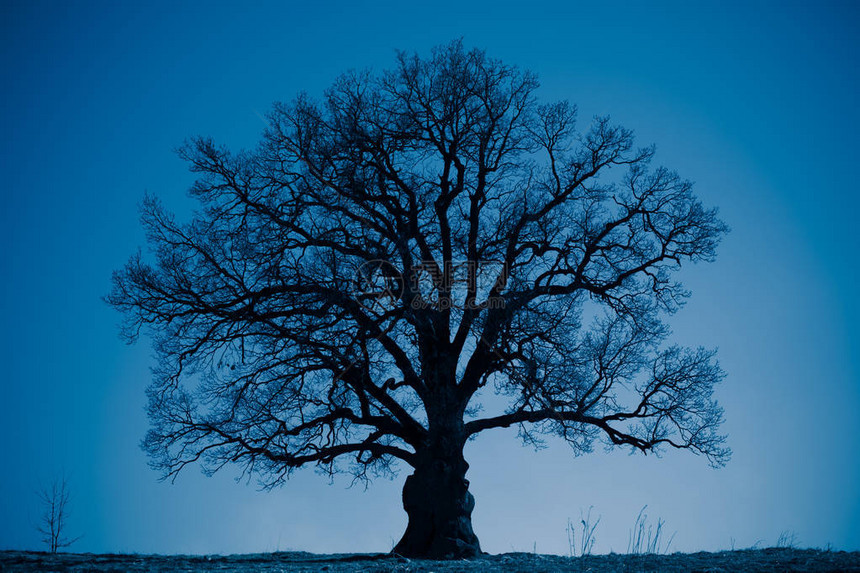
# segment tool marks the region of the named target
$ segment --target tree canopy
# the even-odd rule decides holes
[[[419,530],[422,521],[468,521],[472,505],[461,447],[481,431],[517,425],[527,441],[548,433],[562,437],[577,453],[589,451],[596,440],[645,452],[671,447],[695,451],[719,467],[729,456],[712,387],[724,377],[711,350],[671,345],[665,321],[689,296],[675,276],[682,263],[713,260],[726,225],[694,195],[691,183],[667,168],[652,165],[653,147],[635,147],[633,133],[600,116],[578,129],[576,107],[567,102],[539,103],[536,76],[454,43],[435,49],[428,58],[400,52],[391,71],[349,72],[338,78],[319,101],[305,94],[274,106],[258,147],[236,153],[205,138],[191,139],[179,153],[199,177],[190,192],[200,205],[190,222],[178,222],[152,197],[145,199],[143,214],[151,255],[136,254],[115,276],[108,302],[125,313],[124,335],[133,342],[143,330],[153,338],[159,361],[149,393],[150,430],[143,442],[155,466],[171,477],[188,464],[200,461],[209,472],[236,463],[269,486],[280,483],[295,469],[312,463],[329,471],[348,470],[361,477],[391,470],[397,460],[414,468],[412,486],[426,493],[455,475],[454,509],[411,502],[409,479],[403,495],[411,526],[399,547],[406,554],[462,555],[479,550],[470,526],[437,525],[445,534]],[[481,391],[493,391],[507,398],[507,410],[485,414],[480,407]]]

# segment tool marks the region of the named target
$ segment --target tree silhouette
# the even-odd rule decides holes
[[[547,433],[563,437],[577,453],[589,451],[595,439],[649,453],[664,446],[694,450],[720,466],[730,455],[718,430],[723,415],[711,392],[723,375],[711,351],[667,345],[663,318],[677,310],[688,294],[671,276],[685,261],[711,261],[726,226],[692,194],[691,184],[666,168],[650,168],[653,148],[635,149],[632,132],[597,117],[583,133],[575,128],[576,108],[567,103],[538,104],[536,76],[454,43],[435,49],[429,58],[399,53],[396,67],[383,73],[353,72],[341,76],[318,102],[303,94],[289,104],[276,104],[258,148],[235,154],[205,138],[192,139],[179,153],[200,176],[189,192],[201,205],[189,224],[178,224],[153,197],[145,200],[142,217],[155,261],[147,263],[140,253],[114,275],[108,302],[125,314],[124,335],[133,342],[142,330],[152,335],[159,360],[148,395],[151,429],[143,442],[155,465],[171,478],[189,463],[200,462],[208,473],[235,463],[270,487],[282,483],[296,467],[313,465],[366,478],[391,471],[396,460],[412,466],[402,493],[409,526],[394,551],[407,556],[462,557],[481,552],[470,522],[473,507],[463,450],[468,439],[488,429],[518,426],[527,442]],[[482,388],[508,397],[508,409],[482,416]]]
[[[81,537],[69,538],[66,532],[69,515],[68,507],[71,497],[65,476],[55,477],[50,485],[41,489],[38,494],[43,507],[43,511],[38,531],[42,536],[42,541],[48,546],[50,553],[55,553],[60,549],[68,547],[80,539]]]

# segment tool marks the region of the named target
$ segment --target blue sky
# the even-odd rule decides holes
[[[687,452],[670,452],[660,459],[599,451],[576,459],[560,442],[535,453],[504,431],[478,438],[467,450],[476,505],[473,524],[485,550],[567,553],[565,523],[590,505],[601,518],[595,551],[625,551],[628,531],[642,505],[677,533],[672,547],[687,551],[774,544],[781,531],[794,531],[800,544],[860,550],[860,303],[857,299],[860,195],[856,178],[860,116],[856,102],[860,80],[860,9],[850,3],[717,4],[537,2],[526,11],[520,2],[358,2],[233,4],[4,2],[0,8],[0,172],[2,176],[0,283],[0,439],[4,469],[0,474],[0,548],[39,548],[37,487],[65,470],[73,490],[71,532],[85,534],[76,550],[220,553],[294,549],[320,552],[389,550],[406,525],[399,492],[405,475],[362,489],[303,470],[284,488],[263,494],[226,471],[210,479],[189,470],[173,484],[158,482],[138,444],[148,425],[143,410],[152,357],[145,341],[128,348],[117,337],[118,316],[99,299],[108,292],[110,275],[144,242],[136,208],[148,190],[183,214],[190,204],[184,193],[194,179],[172,151],[188,137],[202,133],[234,148],[252,146],[264,126],[261,117],[275,100],[288,100],[301,90],[317,95],[346,68],[388,68],[397,49],[422,51],[455,38],[540,74],[542,98],[576,101],[582,118],[607,113],[658,149],[657,160],[696,182],[698,195],[716,206],[733,229],[714,264],[691,267],[682,274],[694,297],[672,322],[678,342],[717,347],[728,377],[718,391],[735,457],[719,471]]]

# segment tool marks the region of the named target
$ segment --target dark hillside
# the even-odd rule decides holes
[[[74,572],[134,572],[147,573],[180,571],[189,572],[296,572],[367,573],[495,572],[561,572],[582,573],[693,572],[710,573],[733,572],[860,572],[860,552],[826,551],[807,549],[770,548],[766,549],[666,555],[598,555],[579,558],[521,553],[485,556],[471,560],[441,561],[413,560],[385,555],[319,555],[302,552],[218,556],[82,554],[11,551],[0,552],[0,571],[16,572],[31,571]]]

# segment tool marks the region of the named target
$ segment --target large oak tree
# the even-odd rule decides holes
[[[143,445],[167,477],[198,461],[208,472],[236,463],[268,485],[280,484],[294,469],[311,464],[364,477],[391,470],[395,461],[412,467],[402,493],[409,526],[394,551],[407,556],[462,557],[481,552],[470,522],[475,500],[469,492],[464,446],[477,433],[517,425],[525,439],[556,434],[581,453],[596,440],[649,453],[666,446],[692,450],[720,466],[730,454],[719,431],[723,413],[711,395],[722,374],[710,350],[669,345],[663,320],[680,306],[688,294],[672,276],[685,262],[712,260],[726,225],[692,193],[691,184],[669,169],[651,166],[653,148],[635,148],[632,132],[599,117],[578,131],[575,108],[566,102],[538,103],[536,76],[454,43],[435,49],[429,58],[400,53],[395,68],[382,73],[350,72],[339,78],[319,102],[303,95],[288,104],[275,104],[258,148],[235,154],[205,138],[191,140],[180,152],[199,178],[190,191],[201,205],[189,223],[179,223],[152,198],[142,208],[152,256],[136,255],[116,276],[108,302],[125,314],[124,335],[134,341],[142,330],[152,336],[159,360],[148,396],[151,427]],[[480,395],[490,391],[506,397],[507,409],[489,414],[480,409]]]

